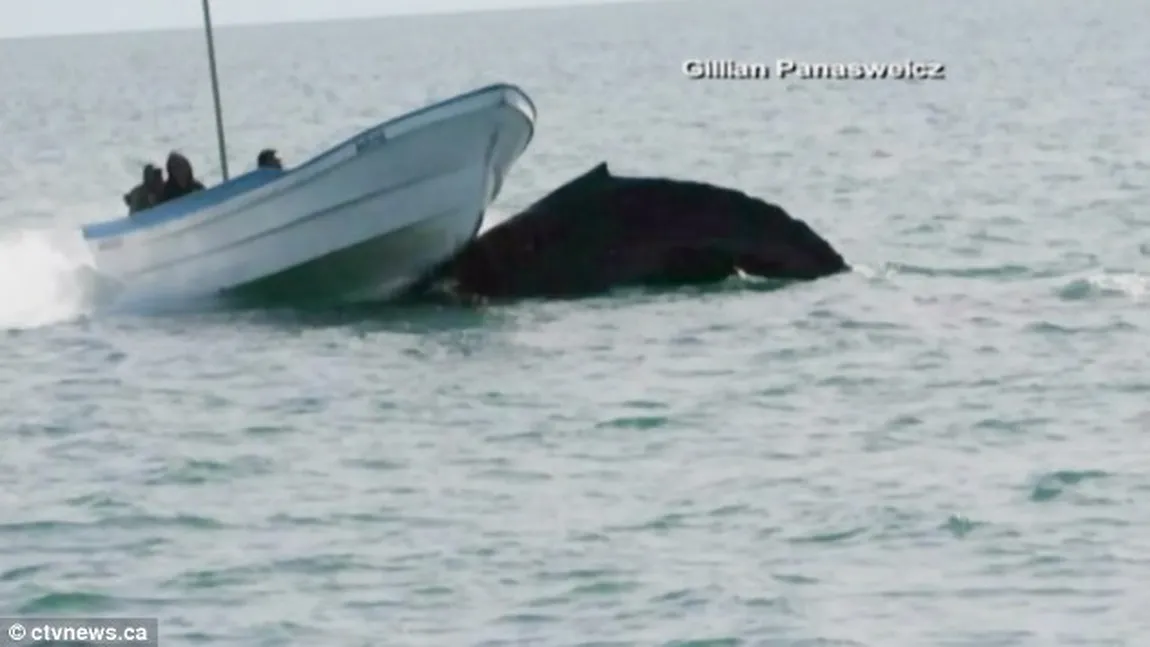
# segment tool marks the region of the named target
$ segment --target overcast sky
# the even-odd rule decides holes
[[[202,0],[0,0],[0,38],[18,36],[189,27],[200,26],[202,19]],[[220,25],[226,24],[301,21],[407,13],[472,10],[526,6],[552,6],[590,2],[594,0],[211,0],[213,23]]]

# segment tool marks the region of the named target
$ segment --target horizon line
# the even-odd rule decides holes
[[[547,11],[610,5],[635,4],[652,4],[663,0],[565,0],[562,4],[554,5],[529,4],[530,0],[511,0],[523,3],[494,7],[458,9],[416,9],[392,11],[386,13],[358,14],[331,17],[260,21],[246,20],[222,22],[213,21],[213,32],[223,29],[278,26],[324,24],[368,20],[380,20],[394,18],[434,17],[524,11]],[[113,29],[79,30],[52,32],[38,32],[8,35],[0,33],[0,41],[48,39],[67,37],[132,35],[203,30],[203,23],[192,25],[176,25]]]

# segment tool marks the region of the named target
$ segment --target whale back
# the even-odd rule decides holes
[[[606,161],[601,163],[544,196],[519,213],[500,223],[484,234],[483,238],[489,245],[505,245],[516,248],[552,240],[570,230],[587,206],[610,189],[615,179],[610,173]]]
[[[463,291],[489,296],[587,294],[625,284],[703,282],[720,280],[738,269],[761,277],[800,279],[825,276],[848,268],[839,253],[804,222],[792,217],[784,208],[736,190],[704,183],[657,177],[613,176],[604,161],[536,201],[530,207],[489,230],[457,256],[450,271]]]
[[[494,290],[496,285],[514,291],[513,286],[532,279],[528,274],[532,269],[558,261],[557,250],[571,249],[561,243],[572,233],[578,232],[583,225],[580,216],[586,206],[610,189],[614,179],[605,160],[545,195],[525,209],[491,228],[462,250],[444,269],[473,289],[479,286]]]
[[[794,217],[780,206],[738,190],[706,183],[665,178],[616,178],[611,204],[615,211],[613,219],[626,220],[629,237],[650,249],[674,250],[676,254],[689,250],[728,253],[738,268],[748,273],[771,278],[800,278],[825,275],[848,269],[845,260],[833,246],[802,220]]]
[[[588,196],[609,186],[613,178],[605,160],[541,198],[528,207],[521,215],[558,211],[564,211]]]

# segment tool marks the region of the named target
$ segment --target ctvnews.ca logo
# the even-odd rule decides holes
[[[131,645],[135,647],[157,647],[158,625],[156,619],[136,618],[6,618],[7,630],[0,640],[0,647],[20,645],[80,643],[90,645]]]

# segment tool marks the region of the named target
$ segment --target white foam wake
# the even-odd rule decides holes
[[[1105,293],[1118,293],[1136,299],[1143,299],[1150,291],[1150,277],[1132,273],[1108,273],[1104,274],[1098,274],[1087,278],[1086,281],[1094,288]]]
[[[0,330],[26,329],[39,327],[74,319],[87,314],[95,305],[99,281],[90,255],[79,233],[73,230],[57,231],[18,230],[0,232]]]

